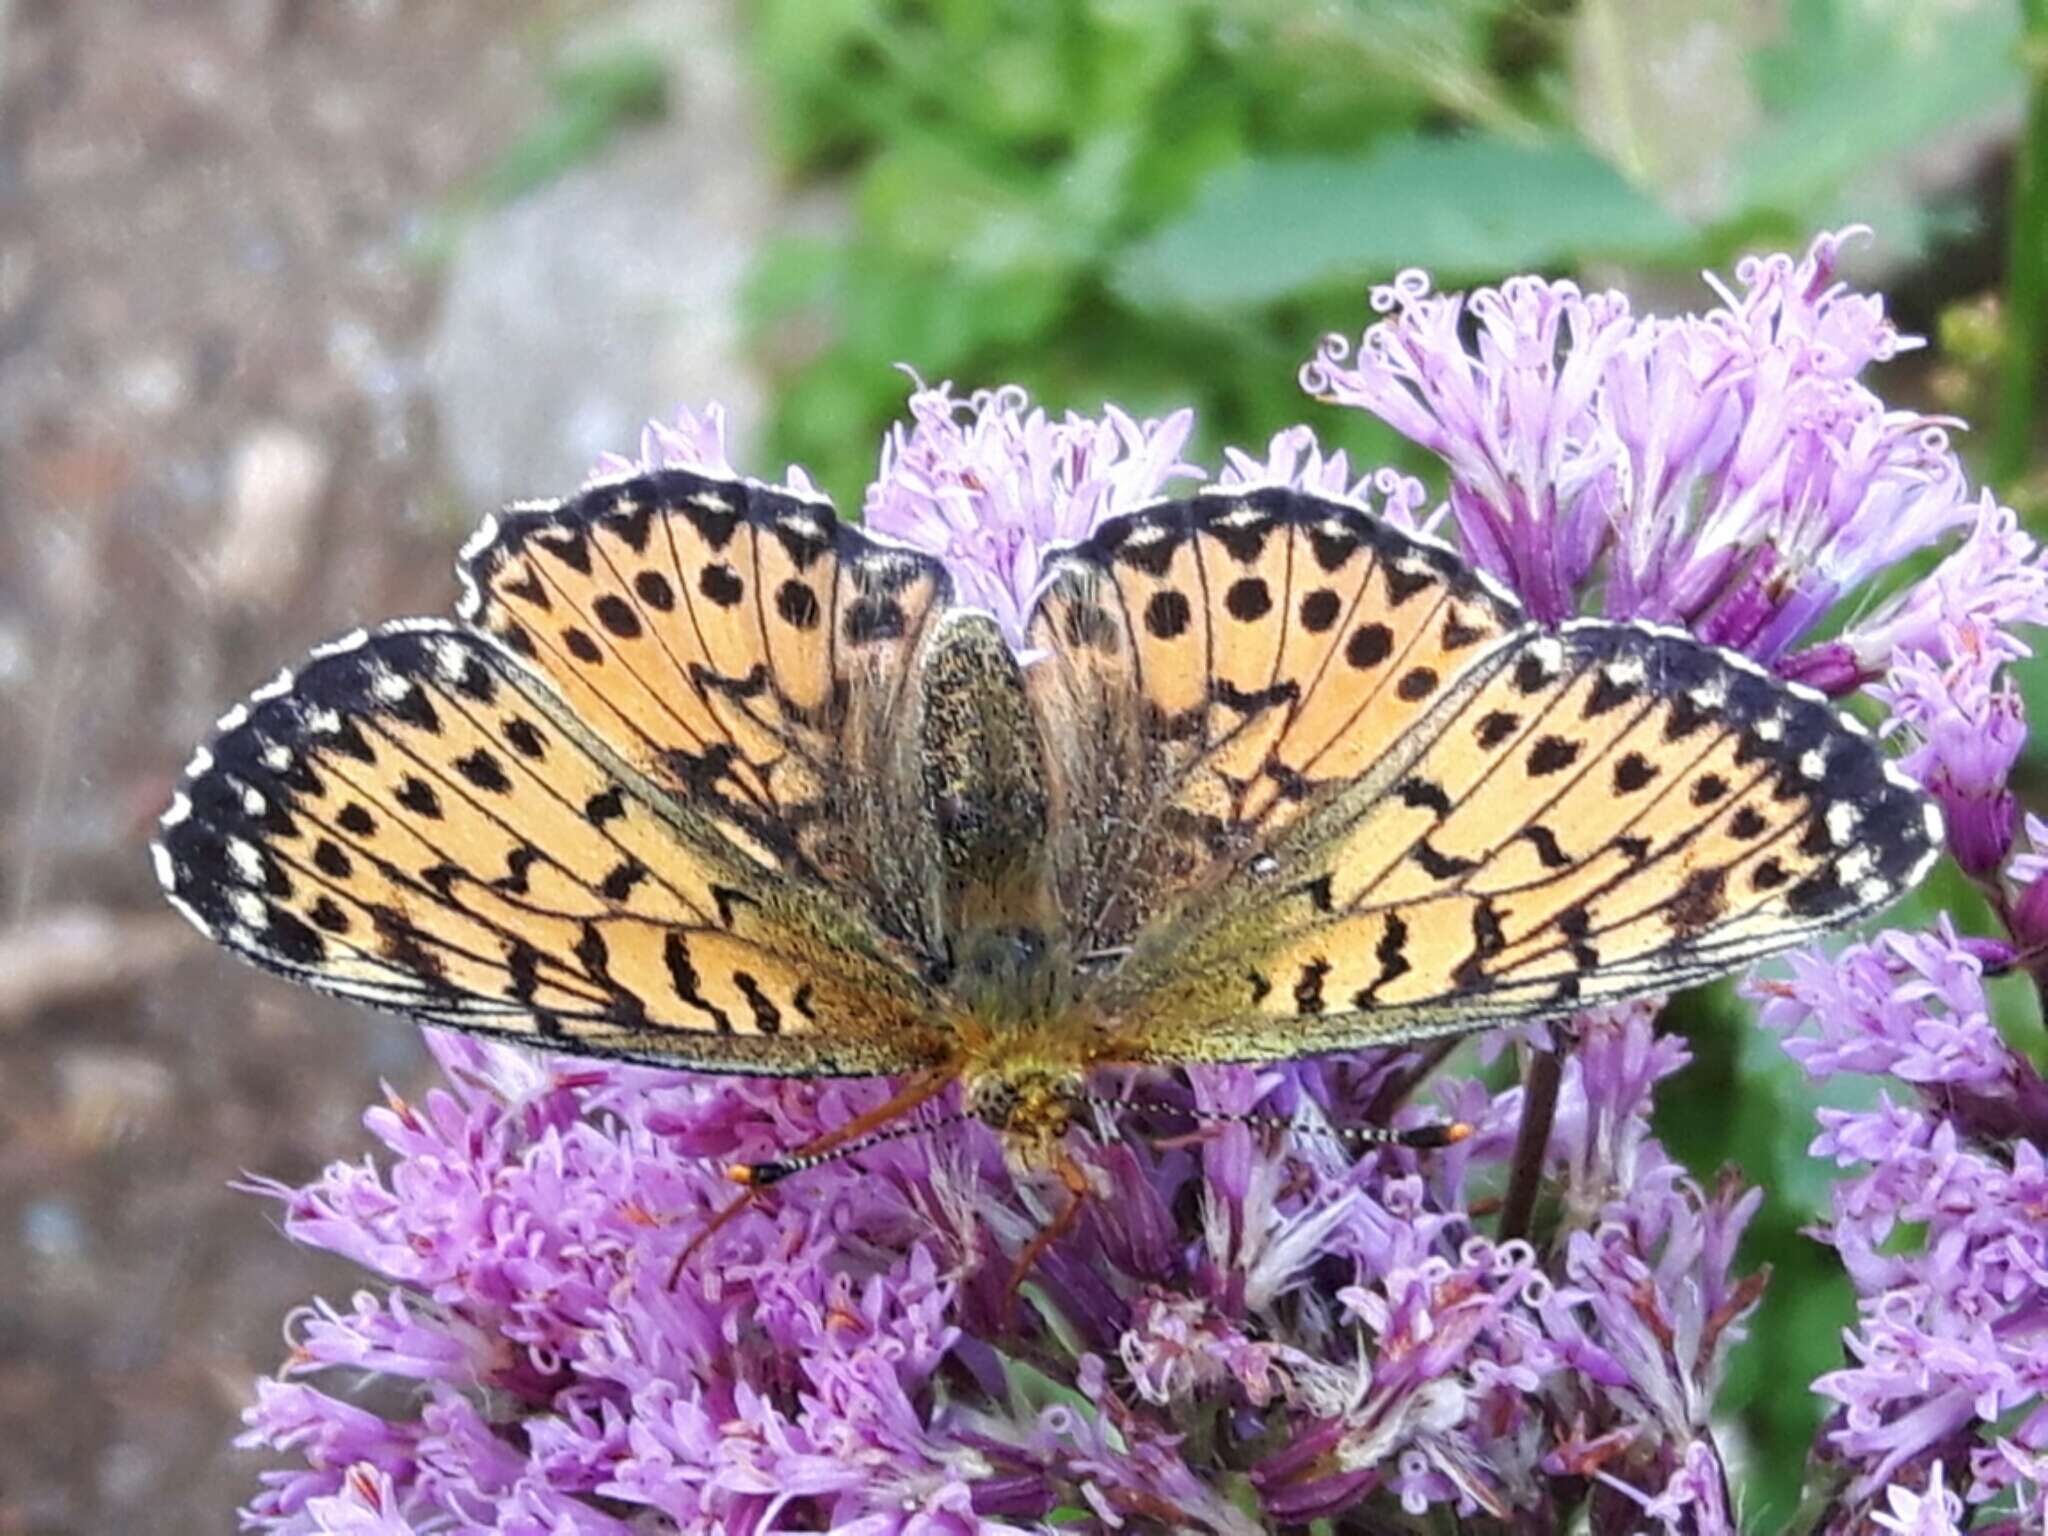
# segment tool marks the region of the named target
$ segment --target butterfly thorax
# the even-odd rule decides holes
[[[1038,1025],[1071,1002],[1070,967],[1064,956],[1064,947],[1043,927],[1028,922],[996,923],[968,930],[953,942],[953,967],[947,989],[965,1009],[994,1031],[1013,1031]]]
[[[1094,1028],[1078,1014],[1069,948],[1056,928],[1027,921],[1002,921],[998,910],[954,939],[955,970],[946,989],[966,1017],[956,1032],[964,1045],[961,1073],[967,1110],[1003,1135],[1008,1154],[1022,1167],[1045,1166],[1073,1119],[1084,1087],[1083,1070]]]

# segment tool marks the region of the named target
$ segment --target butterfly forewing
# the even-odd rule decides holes
[[[1099,950],[1127,943],[1146,919],[1281,833],[1324,793],[1369,772],[1388,746],[1491,656],[1522,619],[1513,601],[1439,545],[1404,534],[1357,508],[1273,487],[1215,491],[1108,521],[1091,539],[1053,561],[1029,629],[1032,644],[1048,653],[1032,679],[1047,726],[1058,807],[1055,841],[1063,900],[1084,944]]]
[[[769,1072],[882,1072],[929,1064],[946,1048],[934,1032],[932,1003],[901,944],[804,875],[800,850],[782,868],[736,837],[724,798],[658,785],[588,727],[563,693],[498,643],[458,626],[412,622],[330,648],[226,717],[165,818],[157,865],[166,889],[205,930],[242,955],[302,982],[438,1022],[652,1060]]]
[[[563,506],[511,511],[489,523],[465,553],[463,614],[545,675],[588,729],[646,778],[696,808],[758,862],[828,884],[905,941],[927,950],[937,942],[923,887],[895,858],[886,821],[874,802],[900,776],[890,757],[920,641],[947,599],[948,577],[935,559],[878,543],[838,520],[829,505],[784,491],[672,470],[591,487]]]
[[[1359,781],[1328,796],[1246,867],[1246,879],[1151,932],[1103,1000],[1124,1031],[1123,1051],[1154,1060],[1261,1059],[1417,1037],[1670,990],[1742,965],[1879,909],[1923,875],[1940,845],[1940,820],[1925,797],[1890,766],[1869,737],[1813,694],[1772,681],[1751,663],[1674,632],[1583,620],[1553,634],[1527,630],[1418,722]]]

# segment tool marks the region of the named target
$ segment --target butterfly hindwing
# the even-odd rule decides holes
[[[839,520],[828,503],[782,489],[665,470],[591,486],[564,504],[509,511],[490,521],[464,552],[465,617],[519,655],[555,687],[578,720],[647,780],[697,808],[754,861],[833,888],[897,937],[927,952],[938,942],[922,871],[903,865],[890,794],[903,774],[895,748],[920,642],[949,597],[945,568],[926,555],[881,543]]]
[[[1369,771],[1377,757],[1493,653],[1523,619],[1512,598],[1440,545],[1402,533],[1359,508],[1277,487],[1222,488],[1106,521],[1088,541],[1053,559],[1029,628],[1030,643],[1047,654],[1032,671],[1055,786],[1055,841],[1062,901],[1084,947],[1101,950],[1127,944],[1147,920],[1205,881],[1234,873],[1248,853],[1277,837],[1326,792]]]
[[[715,819],[653,785],[589,732],[553,688],[495,643],[458,626],[416,621],[332,646],[231,713],[195,760],[162,829],[157,868],[168,892],[204,930],[252,961],[319,988],[438,1022],[555,1045],[677,1064],[768,1072],[881,1072],[925,1063],[938,1053],[925,996],[881,935],[825,897],[734,848]]]
[[[1121,1054],[1153,1060],[1249,1060],[1404,1040],[1671,990],[1741,966],[1880,908],[1924,875],[1941,842],[1933,805],[1888,763],[1874,741],[1813,693],[1772,680],[1752,663],[1672,631],[1580,620],[1553,634],[1528,629],[1422,719],[1354,784],[1331,795],[1245,867],[1246,880],[1149,933],[1103,1003],[1122,1024]]]

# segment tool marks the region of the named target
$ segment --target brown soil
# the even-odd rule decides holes
[[[416,1036],[241,969],[164,917],[144,848],[181,762],[222,708],[312,644],[366,620],[447,606],[449,558],[469,515],[436,486],[433,430],[415,363],[437,290],[414,238],[537,109],[541,45],[566,9],[534,0],[151,0],[0,0],[0,934],[0,1533],[226,1531],[266,1459],[230,1448],[253,1378],[278,1366],[284,1314],[317,1292],[345,1299],[356,1276],[283,1240],[271,1207],[228,1186],[245,1169],[296,1181],[367,1146],[357,1120],[384,1077],[410,1087],[423,1073]]]

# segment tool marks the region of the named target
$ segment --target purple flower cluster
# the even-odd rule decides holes
[[[1756,1291],[1727,1274],[1755,1195],[1703,1194],[1647,1133],[1651,1090],[1686,1059],[1640,1009],[1587,1020],[1548,1151],[1575,1223],[1553,1265],[1526,1243],[1488,1240],[1471,1209],[1499,1184],[1519,1120],[1519,1094],[1445,1085],[1478,1134],[1446,1154],[1381,1151],[1355,1162],[1332,1137],[1188,1134],[1196,1109],[1269,1107],[1307,1123],[1353,1123],[1382,1102],[1397,1061],[1203,1073],[1124,1115],[1096,1161],[1108,1195],[1041,1264],[1014,1319],[1002,1294],[1011,1264],[1046,1215],[1042,1191],[1013,1180],[989,1132],[963,1127],[819,1168],[737,1220],[671,1284],[678,1256],[730,1192],[716,1166],[801,1142],[880,1101],[875,1084],[775,1084],[606,1067],[438,1035],[431,1042],[450,1087],[368,1115],[389,1164],[339,1164],[303,1190],[275,1187],[291,1236],[351,1257],[382,1283],[343,1307],[317,1303],[293,1318],[287,1379],[262,1384],[244,1441],[296,1454],[303,1466],[267,1475],[250,1523],[283,1532],[459,1529],[624,1536],[650,1510],[686,1530],[1011,1531],[1069,1518],[1153,1530],[1245,1533],[1381,1504],[1419,1513],[1435,1505],[1502,1520],[1583,1489],[1617,1529],[1689,1530],[1730,1503],[1708,1419],[1717,1367]],[[301,1379],[362,1373],[414,1383],[414,1407],[387,1418]]]
[[[1823,1109],[1813,1152],[1849,1172],[1832,1190],[1833,1218],[1821,1235],[1838,1250],[1862,1299],[1859,1325],[1846,1341],[1850,1363],[1816,1381],[1813,1388],[1838,1406],[1825,1433],[1826,1450],[1850,1475],[1840,1501],[1845,1513],[1864,1509],[1888,1481],[1937,1486],[1944,1472],[1972,1504],[1997,1504],[2005,1518],[1983,1529],[2038,1530],[2048,1512],[2048,1177],[2048,1081],[2000,1035],[1987,983],[1986,950],[1995,969],[2011,956],[2010,947],[1961,940],[1945,919],[1934,932],[1889,932],[1830,961],[1816,954],[1796,960],[1792,978],[1754,981],[1764,1024],[1786,1032],[1786,1048],[1816,1079],[1858,1074],[1895,1080],[1868,1109]]]
[[[1958,1495],[2016,1529],[2038,1530],[2047,1511],[2048,1215],[2037,1176],[2048,1133],[2048,1084],[1995,1028],[1985,976],[2022,966],[2048,976],[2039,948],[2048,938],[2047,861],[2015,848],[2018,806],[2008,782],[2026,738],[2019,697],[2005,669],[2029,650],[2014,627],[2048,622],[2048,563],[2009,509],[1970,491],[1942,423],[1886,408],[1859,375],[1917,340],[1898,335],[1876,300],[1835,280],[1843,236],[1822,236],[1804,256],[1746,260],[1715,310],[1699,316],[1636,318],[1623,297],[1528,277],[1468,296],[1436,295],[1412,273],[1374,295],[1383,318],[1355,345],[1333,337],[1303,371],[1311,393],[1368,409],[1445,460],[1464,547],[1553,619],[1584,608],[1681,624],[1837,696],[1867,686],[1909,771],[1941,801],[1955,862],[1984,888],[2007,931],[1964,938],[1945,919],[1934,932],[1888,932],[1835,956],[1815,951],[1749,989],[1809,1074],[1889,1077],[1909,1085],[1911,1103],[1824,1112],[1813,1154],[1859,1172],[1836,1186],[1828,1229],[1863,1299],[1863,1321],[1846,1342],[1851,1365],[1813,1385],[1841,1407],[1818,1450],[1846,1473],[1822,1528],[1949,1529]],[[1943,549],[1926,578],[1874,602],[1864,595],[1873,576],[1936,545]],[[1809,632],[1833,611],[1847,617],[1833,637],[1813,644]]]
[[[1020,644],[1044,554],[1053,544],[1082,539],[1103,516],[1159,498],[1173,480],[1200,480],[1202,471],[1179,457],[1195,423],[1190,409],[1159,422],[1140,423],[1112,405],[1099,421],[1070,412],[1060,421],[1050,417],[1015,386],[977,393],[961,403],[943,386],[917,389],[910,399],[911,423],[894,427],[884,442],[879,472],[864,501],[865,525],[943,556],[954,575],[961,600],[991,611],[1014,642]]]
[[[1446,462],[1451,505],[1467,554],[1513,585],[1537,617],[1552,622],[1580,611],[1591,596],[1602,613],[1681,625],[1837,694],[1874,680],[1900,651],[1950,657],[1955,625],[1986,634],[2042,611],[2047,574],[2011,512],[1970,495],[1943,422],[1888,408],[1858,375],[1919,341],[1895,330],[1879,301],[1834,280],[1844,235],[1820,237],[1804,257],[1749,258],[1737,267],[1738,293],[1716,283],[1724,304],[1703,315],[1637,318],[1621,293],[1584,294],[1574,283],[1526,277],[1468,295],[1434,295],[1424,274],[1410,271],[1372,295],[1382,315],[1357,344],[1333,335],[1303,370],[1303,386],[1318,398],[1367,409]],[[1932,578],[1862,617],[1834,641],[1800,650],[1799,643],[1845,596],[1949,532],[1969,530]]]
[[[1724,1361],[1764,1286],[1734,1259],[1761,1192],[1696,1183],[1649,1131],[1655,1091],[1687,1058],[1643,1005],[1571,1021],[1548,1139],[1518,1146],[1524,1091],[1488,1089],[1483,1060],[1429,1049],[1112,1079],[1085,1158],[1099,1195],[1009,1297],[1013,1266],[1065,1196],[1011,1167],[977,1122],[887,1142],[788,1179],[694,1248],[732,1192],[719,1167],[794,1148],[883,1101],[888,1083],[731,1079],[618,1067],[433,1036],[447,1087],[368,1115],[385,1155],[273,1193],[292,1237],[352,1257],[375,1281],[345,1307],[316,1302],[292,1319],[290,1361],[248,1412],[245,1444],[286,1454],[245,1515],[252,1529],[297,1533],[893,1532],[1391,1530],[1732,1533],[1741,1507],[1713,1416]],[[1995,1028],[1987,975],[2048,965],[2048,824],[2020,827],[2007,781],[2024,731],[2004,667],[2024,651],[2010,627],[2048,619],[2048,566],[2008,511],[1970,494],[1942,424],[1886,408],[1860,375],[1911,342],[1834,275],[1841,239],[1824,236],[1802,257],[1747,261],[1709,314],[1639,319],[1622,297],[1529,277],[1460,297],[1408,274],[1373,296],[1380,318],[1356,345],[1330,341],[1303,372],[1312,394],[1369,409],[1443,461],[1447,507],[1398,472],[1362,472],[1300,427],[1225,459],[1222,481],[1287,483],[1360,501],[1407,526],[1445,526],[1548,621],[1589,610],[1682,624],[1838,696],[1868,686],[1916,773],[1945,803],[1956,860],[1991,894],[2007,933],[1894,932],[1751,982],[1766,1019],[1809,1073],[1894,1079],[1874,1108],[1828,1111],[1813,1150],[1845,1169],[1828,1229],[1864,1301],[1842,1368],[1812,1386],[1839,1408],[1815,1450],[1827,1531],[1958,1532],[1966,1508],[2038,1530],[2048,1450],[2048,1089]],[[1049,416],[1013,388],[959,396],[918,385],[864,502],[869,526],[934,551],[1016,640],[1048,548],[1204,473],[1183,460],[1193,417]],[[674,463],[729,470],[717,408],[658,427],[600,474]],[[1321,1128],[1453,1119],[1476,1130],[1445,1151],[1357,1150]],[[1495,1211],[1533,1173],[1544,1216],[1527,1237],[1501,1238]],[[1872,602],[1872,578],[1939,545],[1928,579]],[[348,1388],[365,1377],[407,1387],[364,1407]],[[1283,1136],[1222,1116],[1289,1119]]]

